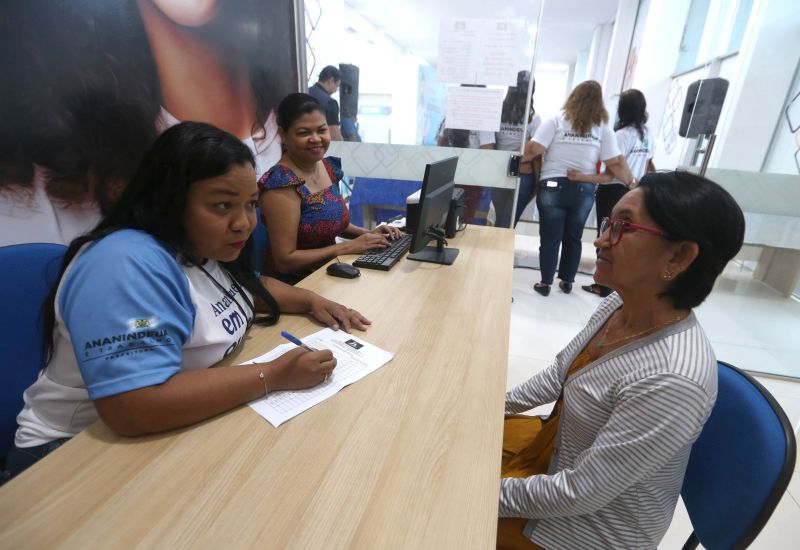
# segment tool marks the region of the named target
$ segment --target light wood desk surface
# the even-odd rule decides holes
[[[363,313],[374,322],[362,338],[396,354],[394,361],[275,430],[246,405],[189,428],[141,438],[120,438],[99,422],[0,489],[0,548],[104,547],[217,548],[491,548],[495,544],[513,262],[514,239],[512,230],[471,226],[449,245],[461,250],[452,267],[403,260],[389,272],[362,269],[362,277],[352,280],[333,278],[319,270],[301,284]],[[322,328],[305,317],[284,315],[277,327],[254,328],[237,361],[248,360],[284,342],[278,331],[287,330],[302,337]]]

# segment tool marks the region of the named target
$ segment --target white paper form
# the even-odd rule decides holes
[[[462,129],[494,132],[500,129],[503,99],[506,93],[504,89],[492,88],[481,88],[451,86],[447,87],[447,103],[445,120],[446,128]]]
[[[383,350],[343,331],[334,331],[328,327],[311,335],[301,338],[304,343],[314,349],[330,349],[337,361],[337,365],[327,380],[318,385],[308,389],[271,392],[265,397],[249,403],[250,407],[275,427],[334,395],[346,386],[353,383],[386,364],[394,357],[394,353]],[[286,342],[267,353],[244,363],[251,364],[271,361],[297,346]]]
[[[439,81],[446,83],[516,86],[518,71],[525,66],[524,57],[528,37],[524,20],[496,19],[463,19],[444,19],[440,21],[437,75]]]

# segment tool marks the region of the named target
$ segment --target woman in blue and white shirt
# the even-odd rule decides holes
[[[306,388],[321,383],[337,364],[330,351],[309,352],[298,348],[269,363],[208,369],[238,348],[252,323],[275,324],[281,312],[308,313],[335,329],[365,329],[369,322],[361,314],[309,292],[256,274],[251,265],[251,234],[256,225],[257,189],[254,158],[249,148],[233,135],[205,123],[181,123],[165,131],[154,143],[114,208],[92,231],[72,242],[65,255],[59,281],[45,308],[45,334],[51,335],[47,348],[48,364],[34,384],[25,391],[25,406],[19,415],[15,446],[8,455],[6,475],[14,475],[99,419],[121,436],[139,436],[193,424],[277,390]]]

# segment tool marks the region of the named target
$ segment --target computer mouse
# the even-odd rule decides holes
[[[341,262],[331,264],[327,268],[327,273],[332,276],[352,279],[360,276],[360,270],[357,268],[349,264]]]

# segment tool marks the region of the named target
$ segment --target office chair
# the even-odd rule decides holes
[[[251,236],[252,242],[251,259],[253,268],[260,273],[263,267],[266,250],[269,244],[269,240],[267,228],[261,215],[259,207],[256,210],[257,224]]]
[[[684,550],[694,549],[700,544],[708,550],[746,548],[756,537],[767,522],[785,491],[793,473],[796,455],[795,434],[784,412],[769,392],[751,376],[728,364],[718,362],[718,397],[711,414],[700,435],[692,448],[681,493],[694,530],[684,546]]]
[[[0,388],[0,461],[4,462],[6,454],[12,445],[17,426],[16,417],[23,405],[23,393],[36,379],[44,364],[42,334],[42,309],[45,299],[57,277],[66,246],[53,244],[32,243],[0,247],[0,301],[5,312],[0,318],[0,370],[2,377]]]

